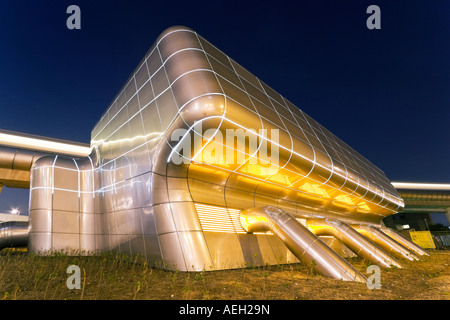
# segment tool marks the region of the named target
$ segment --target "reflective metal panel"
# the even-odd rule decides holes
[[[327,246],[318,238],[296,220],[293,216],[274,207],[267,206],[248,210],[241,211],[241,222],[244,228],[248,232],[262,232],[271,231],[279,237],[297,258],[307,265],[311,266],[321,274],[329,276],[338,279],[350,281],[366,282],[365,277],[355,269],[345,260]]]
[[[399,243],[416,254],[420,256],[424,255],[426,256],[430,254],[425,251],[425,250],[411,241],[407,239],[402,235],[391,228],[381,227],[380,230]]]
[[[308,219],[307,222],[308,228],[310,228],[315,235],[331,235],[342,242],[356,254],[383,267],[389,268],[392,266],[399,268],[403,267],[399,262],[382,249],[361,235],[355,230],[346,224],[340,221],[333,219],[327,218],[325,219]]]
[[[204,232],[205,237],[208,244],[209,250],[212,260],[213,265],[215,270],[228,269],[242,268],[247,266],[245,261],[237,235],[232,233]]]
[[[384,173],[295,106],[191,29],[179,26],[165,30],[139,63],[92,130],[90,155],[82,158],[57,156],[40,158],[32,167],[30,212],[33,218],[30,236],[32,251],[69,247],[81,250],[117,250],[121,252],[140,253],[169,269],[192,271],[241,267],[271,263],[283,263],[323,259],[335,267],[322,269],[323,273],[339,278],[363,280],[349,265],[343,263],[331,249],[321,242],[304,227],[293,222],[299,217],[331,217],[353,222],[379,224],[382,218],[396,212],[404,203]],[[281,209],[292,218],[283,233],[248,234],[239,221],[239,211],[269,205]],[[298,243],[284,236],[308,241],[312,248],[298,251]],[[51,226],[52,233],[38,233]],[[5,158],[11,156],[5,151]]]
[[[29,223],[26,221],[8,221],[0,223],[0,250],[4,248],[11,247],[25,247],[28,245],[29,237]]]
[[[395,254],[412,261],[419,259],[414,253],[410,251],[399,243],[397,242],[377,228],[373,226],[369,225],[352,225],[353,228],[368,238],[372,241],[376,243],[388,252]]]

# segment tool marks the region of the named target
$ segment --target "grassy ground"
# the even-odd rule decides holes
[[[298,299],[331,300],[358,300],[363,299],[408,300],[417,299],[450,300],[450,251],[432,251],[431,255],[415,262],[403,261],[407,268],[401,269],[381,269],[381,289],[368,289],[366,284],[347,282],[326,278],[315,274],[300,264],[271,266],[253,268],[193,273],[173,272],[152,268],[141,257],[110,253],[88,257],[72,257],[59,254],[43,257],[17,251],[4,251],[0,252],[0,299],[17,300],[111,300],[151,299],[156,300],[244,300],[294,300]],[[69,265],[76,265],[80,267],[81,275],[80,289],[68,289],[66,282],[69,276],[66,272]],[[370,263],[357,257],[348,260],[361,272],[366,273]]]

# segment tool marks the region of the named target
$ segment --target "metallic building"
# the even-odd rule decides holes
[[[407,249],[381,230],[381,219],[402,209],[404,202],[383,172],[294,105],[192,30],[185,27],[172,27],[163,32],[138,65],[93,129],[91,139],[91,153],[85,157],[66,156],[61,154],[43,156],[36,160],[31,169],[29,251],[43,253],[60,250],[90,253],[108,250],[144,255],[156,265],[169,269],[187,271],[214,270],[301,261],[314,266],[319,272],[338,279],[364,281],[364,277],[337,252],[359,253],[381,265],[402,265],[386,251],[411,259],[426,253],[413,245]]]

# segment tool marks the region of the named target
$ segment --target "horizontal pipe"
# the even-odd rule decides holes
[[[418,260],[418,257],[414,253],[410,251],[399,243],[384,233],[379,229],[371,225],[352,225],[353,228],[381,247],[389,253],[397,254],[411,261]]]
[[[21,150],[31,150],[46,154],[51,153],[65,154],[77,157],[86,157],[92,152],[90,145],[82,143],[75,142],[45,137],[28,134],[5,130],[1,129],[0,132],[0,144],[3,146],[7,146]]]
[[[319,273],[325,276],[347,281],[366,282],[366,278],[350,264],[324,243],[290,214],[280,209],[270,206],[254,208],[241,211],[240,216],[240,220],[243,227],[248,233],[272,231],[302,263],[306,265],[311,266]]]
[[[429,254],[422,248],[411,241],[409,240],[401,234],[391,228],[383,227],[379,229],[389,236],[402,245],[415,253],[420,256],[429,256]]]
[[[0,223],[0,250],[4,248],[16,248],[25,247],[28,245],[29,223],[26,221],[9,221]]]
[[[402,268],[401,263],[391,256],[384,250],[366,238],[348,225],[341,221],[329,218],[325,218],[321,219],[307,219],[307,225],[316,236],[325,235],[332,236],[339,240],[357,255],[374,263],[382,267],[390,268],[392,265],[398,268]]]

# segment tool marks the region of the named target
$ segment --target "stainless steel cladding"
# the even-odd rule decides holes
[[[379,224],[383,217],[397,212],[403,205],[403,201],[384,173],[310,117],[192,30],[184,27],[173,27],[163,32],[145,56],[92,130],[91,141],[92,154],[85,158],[72,158],[59,155],[43,157],[36,161],[31,171],[30,231],[31,250],[43,252],[66,249],[87,252],[110,250],[142,254],[161,267],[189,271],[212,270],[299,261],[278,236],[268,232],[249,234],[240,223],[240,211],[259,207],[272,206],[295,217],[331,217],[355,224]]]
[[[357,255],[380,266],[387,268],[394,266],[398,268],[403,268],[399,261],[392,257],[385,251],[365,237],[360,234],[348,225],[338,220],[328,218],[324,219],[307,219],[307,225],[315,235],[325,235],[332,236],[343,243]]]
[[[33,135],[25,134],[7,130],[0,130],[0,192],[3,186],[14,188],[30,188],[30,171],[33,164],[36,160],[45,155],[58,153],[73,156],[88,156],[90,152],[90,147],[83,144]]]
[[[29,223],[25,221],[8,221],[0,223],[0,250],[4,248],[8,248],[27,247],[28,243],[29,227]]]
[[[255,208],[241,211],[241,217],[242,224],[247,232],[272,232],[281,239],[294,255],[303,263],[314,268],[321,274],[341,280],[348,281],[366,282],[366,278],[358,271],[354,268],[344,259],[331,249],[290,214],[274,207],[266,206],[267,207]]]
[[[429,254],[423,249],[419,246],[412,242],[396,231],[390,228],[385,227],[381,227],[380,230],[381,231],[397,242],[405,247],[414,253],[419,256],[428,256]]]

